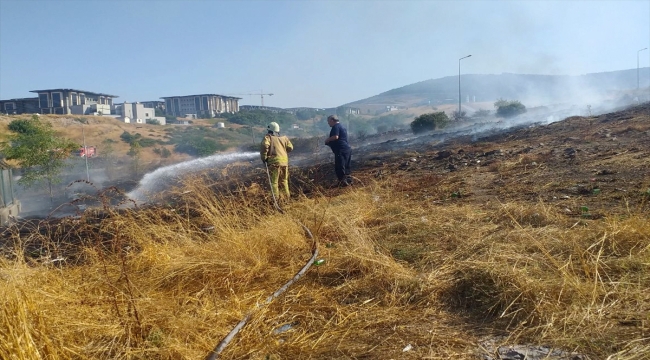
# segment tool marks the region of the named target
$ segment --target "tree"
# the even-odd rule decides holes
[[[132,166],[133,174],[137,177],[139,174],[141,166],[140,161],[141,157],[140,156],[142,147],[140,145],[138,141],[134,141],[130,144],[130,148],[127,154],[128,156],[132,157]]]
[[[448,116],[444,112],[440,112],[430,113],[421,115],[415,118],[413,122],[412,121],[410,125],[413,132],[415,134],[442,128],[448,124],[449,120]]]
[[[496,116],[505,118],[512,117],[525,113],[527,111],[525,106],[520,102],[516,100],[509,101],[504,99],[499,99],[494,103],[494,107],[498,110],[496,110]]]
[[[299,120],[307,120],[311,119],[316,116],[317,116],[317,111],[313,109],[304,109],[296,111],[296,118]]]
[[[102,141],[102,147],[99,152],[100,156],[102,157],[108,178],[112,181],[115,171],[113,157],[115,150],[113,146],[114,140],[107,138]]]
[[[30,119],[20,119],[12,121],[7,128],[13,133],[8,136],[8,141],[0,144],[0,150],[8,160],[16,160],[23,171],[23,175],[18,182],[26,187],[30,187],[42,181],[46,181],[48,185],[51,201],[53,197],[52,185],[62,182],[59,176],[63,170],[67,166],[65,160],[69,157],[71,152],[78,149],[80,145],[66,138],[57,136],[51,125],[40,121],[39,117],[35,115]]]

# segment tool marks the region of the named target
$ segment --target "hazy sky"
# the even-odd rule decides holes
[[[637,50],[650,46],[650,0],[628,1],[407,1],[320,1],[114,0],[0,0],[0,99],[36,96],[28,90],[55,88],[73,88],[119,95],[118,102],[156,100],[163,96],[214,93],[226,95],[264,91],[274,93],[274,97],[265,97],[265,105],[283,107],[333,107],[419,81],[457,75],[459,58],[471,54],[471,58],[462,60],[462,73],[487,74],[512,73],[573,75],[637,68]],[[260,105],[260,96],[241,96],[243,104]],[[650,65],[650,50],[640,52],[640,67]]]

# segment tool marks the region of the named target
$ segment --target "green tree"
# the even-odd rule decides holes
[[[141,158],[140,156],[142,147],[140,145],[138,141],[133,141],[131,143],[129,151],[127,153],[128,156],[132,157],[132,167],[133,173],[136,177],[139,175],[141,168]]]
[[[499,99],[494,103],[494,107],[498,110],[496,110],[496,116],[505,118],[512,117],[525,113],[527,111],[525,106],[521,102],[517,100],[513,100],[509,101],[504,99]]]
[[[421,115],[415,118],[413,122],[412,121],[410,125],[413,132],[415,134],[442,128],[446,126],[449,122],[449,118],[445,113],[441,111],[441,112],[430,113]]]
[[[307,120],[311,119],[316,116],[317,116],[317,111],[313,109],[301,109],[303,110],[298,110],[296,113],[296,118],[299,120]]]
[[[114,140],[107,138],[102,141],[102,146],[99,150],[100,155],[103,160],[106,171],[108,178],[112,180],[115,168],[114,165],[113,157],[115,150],[113,146]]]
[[[53,185],[61,182],[60,174],[67,165],[65,161],[73,150],[79,149],[80,145],[66,138],[57,136],[51,125],[40,120],[35,114],[31,119],[20,119],[12,121],[7,128],[13,133],[8,136],[8,141],[0,143],[0,150],[8,160],[16,160],[23,171],[23,175],[18,182],[22,185],[29,187],[44,181],[48,185],[51,201],[53,197]]]

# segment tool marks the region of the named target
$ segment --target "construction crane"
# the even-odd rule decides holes
[[[264,96],[272,96],[275,94],[271,93],[263,93],[263,91],[261,89],[259,93],[251,93],[233,94],[228,94],[231,95],[249,95],[247,96],[259,95],[261,99],[261,106],[264,106]]]

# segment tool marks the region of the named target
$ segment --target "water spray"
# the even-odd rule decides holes
[[[217,154],[203,158],[195,159],[159,168],[151,172],[144,175],[136,188],[127,194],[128,197],[137,201],[144,201],[148,200],[148,195],[157,192],[166,180],[170,180],[177,179],[186,174],[195,172],[241,160],[248,160],[260,155],[256,152],[246,152],[242,153]]]

